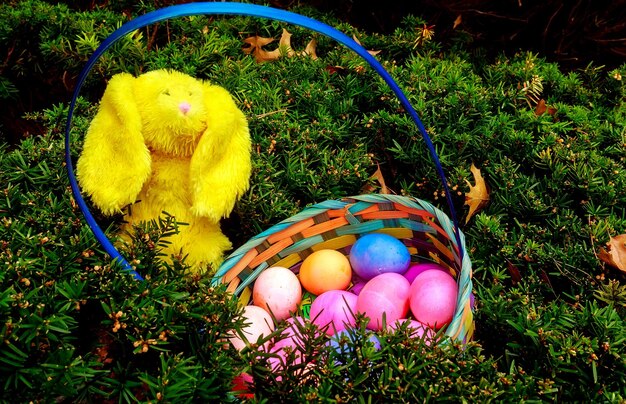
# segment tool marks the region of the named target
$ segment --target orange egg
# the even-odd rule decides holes
[[[306,290],[316,295],[323,293],[330,290],[346,290],[351,282],[352,274],[352,270],[348,258],[338,251],[327,249],[323,249],[315,252],[308,256],[303,262],[300,269],[299,278],[302,285]]]

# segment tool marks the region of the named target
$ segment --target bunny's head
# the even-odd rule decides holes
[[[126,205],[133,203],[151,174],[153,153],[178,158],[189,158],[190,179],[194,195],[194,202],[203,192],[215,194],[215,184],[210,186],[212,179],[219,178],[223,181],[220,195],[227,203],[216,215],[228,213],[234,202],[234,195],[240,195],[247,187],[250,170],[250,140],[246,118],[237,107],[230,94],[224,89],[176,71],[156,70],[135,77],[124,72],[111,77],[101,101],[98,112],[92,121],[85,138],[82,152],[77,164],[77,179],[103,213],[111,214]]]
[[[146,73],[134,79],[132,91],[137,110],[141,119],[143,136],[146,144],[154,150],[170,154],[190,156],[201,134],[206,130],[208,117],[205,102],[205,98],[208,86],[204,83],[180,72],[159,70]]]

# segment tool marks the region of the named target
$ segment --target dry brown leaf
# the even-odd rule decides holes
[[[453,24],[453,29],[456,29],[462,22],[462,16],[460,13],[456,18]]]
[[[384,194],[390,194],[389,190],[386,185],[382,172],[378,164],[377,171],[369,178],[376,180],[379,184],[381,189],[380,189],[379,193]],[[365,194],[370,193],[376,189],[375,185],[368,184],[363,187],[362,192]]]
[[[378,50],[367,50],[367,51],[370,55],[374,56],[380,53],[382,51]],[[356,43],[362,46],[362,45],[356,36],[353,33],[353,38]]]
[[[318,57],[316,53],[316,49],[317,43],[315,39],[312,39],[306,46],[304,51],[301,52],[301,55],[310,57],[314,60],[318,59]]]
[[[291,46],[291,38],[292,34],[285,29],[283,29],[279,43],[279,48],[273,51],[276,55],[277,59],[281,54],[282,50],[286,56],[290,57],[295,54]]]
[[[486,205],[490,199],[489,195],[489,191],[480,171],[473,163],[470,168],[474,178],[475,184],[473,187],[467,179],[466,181],[470,189],[465,195],[465,205],[469,205],[469,211],[466,217],[465,223],[467,224],[473,215],[486,206]]]
[[[507,265],[509,272],[511,280],[513,286],[517,285],[522,279],[521,273],[518,267],[513,264],[509,261],[507,259]]]
[[[611,237],[607,245],[607,249],[600,248],[599,253],[599,259],[604,262],[622,271],[626,272],[626,234]]]
[[[263,46],[273,42],[275,38],[267,38],[256,36],[252,36],[244,39],[244,43],[248,45],[242,48],[243,52],[247,54],[253,54],[257,62],[262,62],[271,60],[275,60],[278,56],[275,55],[274,51],[270,52],[263,49]]]
[[[535,109],[535,114],[536,116],[540,116],[546,112],[547,110],[547,106],[545,102],[545,100],[541,99],[537,105]]]
[[[337,74],[335,73],[345,74],[347,73],[347,69],[341,66],[336,65],[334,66],[329,65],[324,68],[331,74]]]
[[[535,114],[536,116],[540,116],[545,113],[549,113],[548,114],[553,116],[557,111],[557,109],[553,107],[547,106],[547,105],[544,99],[541,99],[538,103],[535,109]]]
[[[247,54],[253,54],[257,62],[273,61],[284,55],[291,57],[297,54],[300,55],[310,56],[313,60],[317,59],[316,50],[317,42],[313,39],[308,43],[304,51],[297,53],[294,51],[291,45],[291,33],[285,29],[283,29],[278,47],[270,52],[263,49],[263,46],[273,42],[275,38],[267,38],[256,36],[244,39],[244,42],[249,46],[244,46],[242,50]]]

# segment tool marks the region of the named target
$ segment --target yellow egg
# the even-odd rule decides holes
[[[330,290],[346,290],[351,282],[352,274],[352,270],[348,258],[338,251],[327,249],[323,249],[315,252],[308,256],[303,262],[300,269],[299,278],[302,285],[306,290],[315,295],[318,295]]]

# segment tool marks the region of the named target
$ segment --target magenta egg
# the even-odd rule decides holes
[[[357,279],[352,281],[354,282],[353,283],[348,290],[352,293],[358,296],[363,288],[367,282],[365,280]]]
[[[438,264],[430,262],[425,262],[423,263],[418,263],[411,265],[407,271],[404,275],[407,279],[411,285],[416,277],[423,272],[430,269],[436,269],[444,271],[447,273],[448,271],[446,268]]]
[[[369,280],[383,273],[405,273],[410,264],[410,254],[407,247],[399,240],[392,236],[382,233],[370,233],[359,238],[353,245],[349,254],[349,260],[354,272],[362,279]]]
[[[415,279],[410,288],[410,307],[414,317],[422,323],[427,325],[432,328],[438,329],[447,324],[452,320],[456,307],[456,303],[458,290],[456,282],[452,276],[445,272],[437,269],[431,269],[423,272]]]
[[[286,268],[277,266],[266,269],[262,272],[255,281],[252,294],[253,304],[262,308],[274,315],[277,321],[281,321],[288,318],[291,314],[296,312],[302,299],[302,289],[299,281],[296,275],[290,270]]]
[[[373,278],[365,285],[358,296],[356,305],[357,311],[364,314],[370,319],[367,328],[374,330],[379,330],[383,329],[383,324],[391,324],[400,319],[405,317],[409,309],[409,298],[410,284],[403,275],[395,273],[384,273]]]
[[[257,306],[249,305],[244,307],[244,311],[242,315],[244,320],[244,325],[241,330],[245,339],[245,340],[240,337],[238,333],[233,330],[228,332],[230,341],[237,350],[243,349],[247,343],[253,343],[257,341],[260,336],[268,336],[274,331],[274,323],[269,313]],[[266,346],[267,342],[263,345]]]
[[[328,326],[326,330],[326,334],[331,335],[348,327],[354,326],[356,310],[357,296],[353,293],[341,290],[331,290],[318,295],[311,305],[310,318],[312,322],[321,328]]]
[[[436,334],[434,330],[416,320],[412,319],[400,319],[395,322],[388,325],[388,330],[392,331],[397,329],[404,325],[408,321],[407,329],[411,338],[423,338],[426,345],[430,345],[434,338]]]

